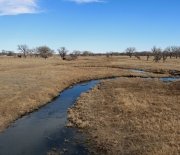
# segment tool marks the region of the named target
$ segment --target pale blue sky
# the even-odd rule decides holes
[[[17,45],[22,44],[26,44],[31,48],[44,45],[48,46],[56,51],[58,47],[65,46],[69,51],[78,50],[82,51],[86,50],[94,52],[101,52],[114,51],[123,52],[128,46],[134,46],[138,51],[149,50],[155,45],[158,47],[164,48],[171,45],[175,45],[180,46],[180,0],[106,0],[102,1],[98,0],[38,0],[0,0],[0,51],[4,49],[17,51]]]

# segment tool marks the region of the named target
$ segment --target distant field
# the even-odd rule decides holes
[[[86,57],[79,57],[79,59],[72,61],[64,61],[59,57],[52,57],[47,59],[39,58],[32,58],[28,57],[26,58],[0,57],[0,124],[0,131],[2,131],[15,120],[23,115],[33,111],[46,104],[59,94],[62,91],[69,86],[81,81],[119,76],[135,76],[149,77],[147,76],[156,77],[165,77],[169,76],[169,70],[178,70],[180,67],[180,59],[167,59],[167,62],[163,63],[162,62],[156,63],[151,60],[147,61],[145,57],[138,61],[135,57],[131,58],[127,57],[119,57],[121,56],[107,58],[103,56]],[[163,74],[156,74],[150,73],[146,74],[138,73],[134,73],[130,70],[125,70],[130,68],[147,70],[147,71],[159,73],[165,73]]]

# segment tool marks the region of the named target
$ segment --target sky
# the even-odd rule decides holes
[[[128,47],[135,47],[137,51],[150,51],[153,46],[161,47],[163,49],[169,46],[174,46],[172,45],[180,46],[180,0],[0,0],[0,50],[12,50],[17,53],[17,45],[26,44],[29,48],[33,48],[46,45],[57,52],[57,49],[63,46],[67,48],[71,53],[73,50],[88,51],[96,53],[103,53],[111,51],[118,52],[123,52]]]

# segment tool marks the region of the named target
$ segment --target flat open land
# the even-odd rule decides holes
[[[46,59],[40,58],[24,58],[0,57],[0,131],[3,131],[7,126],[20,117],[35,110],[49,102],[61,92],[65,89],[79,82],[84,81],[114,77],[118,76],[129,77],[135,77],[130,79],[118,79],[114,81],[104,82],[94,88],[89,95],[82,96],[83,102],[79,101],[82,105],[80,111],[82,118],[77,117],[81,122],[86,119],[85,125],[79,124],[80,126],[85,128],[87,123],[91,127],[95,123],[97,127],[96,131],[93,136],[102,138],[97,140],[97,146],[103,146],[107,153],[110,143],[115,152],[109,151],[113,154],[119,151],[125,154],[144,154],[143,149],[148,151],[144,153],[155,154],[178,154],[179,148],[179,131],[180,127],[178,114],[180,110],[179,101],[179,90],[180,86],[179,82],[174,82],[166,84],[156,79],[151,81],[150,80],[144,81],[137,77],[170,77],[172,70],[179,70],[180,66],[180,59],[170,59],[169,57],[165,63],[160,62],[158,63],[153,62],[153,56],[148,62],[144,56],[141,61],[134,57],[130,58],[125,56],[115,56],[108,58],[104,56],[94,56],[80,57],[76,60],[72,61],[63,61],[59,56]],[[86,107],[92,110],[96,107],[98,111],[94,111],[94,116],[85,116],[87,111],[82,108]],[[150,72],[146,74],[132,72],[132,69],[140,69]],[[103,139],[103,137],[108,138],[109,133],[113,135],[108,139]],[[121,148],[114,149],[116,146],[121,146]],[[76,112],[74,109],[71,114],[72,114]],[[93,91],[97,92],[94,95]]]
[[[141,155],[171,155],[180,154],[180,86],[180,82],[165,83],[157,79],[151,80],[136,78],[119,78],[115,80],[102,81],[87,93],[83,93],[72,108],[69,111],[69,119],[84,132],[89,135],[89,139],[96,149],[101,149],[101,153],[112,155],[117,155],[126,154],[130,155],[134,154]]]

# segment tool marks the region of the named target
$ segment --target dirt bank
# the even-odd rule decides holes
[[[180,154],[180,106],[180,81],[168,83],[165,83],[157,79],[151,80],[145,80],[138,78],[117,78],[119,79],[108,81],[103,81],[95,86],[92,90],[82,94],[73,107],[68,110],[69,112],[68,117],[71,122],[89,136],[90,143],[98,150],[102,153],[110,155],[124,154],[153,155],[151,154],[162,155],[171,155]],[[94,152],[95,148],[90,150]]]

